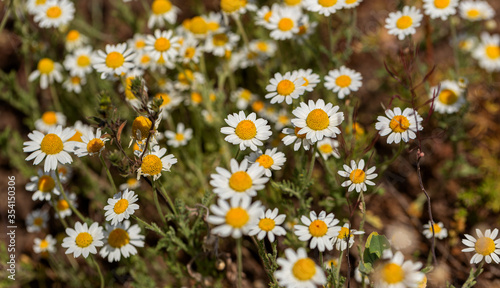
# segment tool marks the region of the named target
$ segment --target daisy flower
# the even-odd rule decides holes
[[[236,103],[236,107],[241,110],[243,110],[247,108],[250,102],[252,102],[256,97],[250,90],[243,88],[238,88],[237,90],[231,93],[231,100]]]
[[[330,137],[335,138],[337,133],[338,134],[342,133],[338,127],[343,122],[344,118],[343,112],[336,112],[339,110],[339,106],[335,106],[331,103],[325,104],[324,99],[319,99],[315,104],[313,100],[309,100],[308,104],[301,102],[299,107],[293,110],[292,112],[297,118],[291,120],[295,127],[301,128],[298,132],[298,134],[306,134],[306,138],[310,140],[313,143],[323,139],[325,137]]]
[[[246,10],[254,11],[257,9],[256,5],[252,3],[254,1],[250,0],[251,1],[243,0],[222,0],[220,1],[220,5],[222,12],[226,15],[233,15],[237,16],[239,14],[244,14],[248,11]]]
[[[394,143],[398,144],[402,140],[407,143],[411,139],[416,139],[417,125],[419,130],[423,130],[423,127],[421,123],[423,119],[418,113],[418,112],[411,108],[406,108],[402,113],[400,108],[395,106],[394,110],[388,109],[385,112],[386,116],[378,116],[378,121],[375,126],[381,136],[389,135],[387,142],[389,144]]]
[[[31,233],[38,232],[47,227],[47,223],[49,219],[49,215],[47,211],[38,209],[40,210],[35,210],[28,214],[26,218],[26,227],[28,232]]]
[[[458,36],[457,42],[452,44],[453,45],[457,45],[460,50],[464,52],[470,52],[475,48],[478,43],[478,38],[474,36],[470,36],[466,34],[462,34]]]
[[[236,198],[236,199],[243,198],[250,198],[257,195],[257,191],[264,189],[266,183],[268,182],[269,178],[264,177],[265,172],[265,168],[256,163],[250,166],[247,159],[244,159],[240,164],[234,159],[230,160],[231,172],[221,167],[217,167],[216,170],[217,174],[211,174],[211,179],[210,183],[215,189],[212,191],[217,194],[221,199]]]
[[[415,28],[419,27],[423,16],[420,12],[416,7],[405,6],[402,11],[393,12],[389,13],[389,17],[385,19],[386,24],[385,27],[390,35],[397,35],[399,40],[403,40],[406,36],[415,34],[416,32]]]
[[[103,136],[105,135],[101,135],[101,130],[99,127],[94,135],[94,131],[90,131],[86,134],[82,135],[82,141],[75,145],[75,154],[79,157],[88,156],[86,155],[93,156],[99,154],[104,150],[105,146],[105,142],[110,139]]]
[[[68,70],[71,76],[76,76],[83,77],[91,72],[92,72],[92,66],[93,52],[91,46],[84,46],[86,47],[77,48],[72,54],[68,54],[65,59],[63,63],[64,67]]]
[[[229,31],[222,31],[219,33],[212,34],[207,37],[204,47],[204,52],[209,52],[216,56],[223,57],[228,51],[232,51],[236,46],[240,38],[240,36],[236,34]]]
[[[188,32],[190,32],[190,35],[198,39],[205,39],[211,31],[207,22],[206,18],[203,16],[196,16],[190,19],[186,19],[183,23],[183,25]]]
[[[63,184],[67,183],[70,178],[72,177],[73,173],[73,169],[68,165],[60,165],[59,163],[57,170],[58,173],[62,184]],[[69,141],[71,141],[70,139]]]
[[[32,83],[35,79],[40,78],[40,88],[44,89],[48,88],[48,85],[53,83],[54,81],[61,82],[63,78],[61,73],[62,67],[60,64],[48,58],[42,58],[37,65],[37,69],[30,74],[28,80]]]
[[[281,166],[282,167],[286,161],[285,153],[281,152],[278,152],[276,147],[272,149],[267,149],[264,153],[260,151],[253,152],[249,155],[245,157],[250,163],[257,163],[265,169],[265,174],[268,178],[272,176],[272,170],[276,171],[277,170],[281,170]]]
[[[65,42],[65,46],[66,50],[71,51],[75,50],[77,48],[81,47],[85,44],[88,43],[88,38],[84,35],[83,35],[77,30],[72,29],[74,30],[69,30],[67,34],[66,35]]]
[[[178,13],[180,12],[180,9],[175,6],[168,0],[154,0],[151,7],[152,12],[148,20],[147,26],[151,29],[155,26],[164,27],[166,20],[169,24],[173,24],[176,22]]]
[[[459,8],[460,12],[460,16],[465,19],[471,21],[476,21],[487,20],[492,19],[495,15],[495,10],[485,1],[461,1]]]
[[[75,8],[73,2],[66,0],[47,0],[43,6],[39,6],[36,13],[34,17],[34,21],[38,23],[39,27],[44,28],[50,28],[52,27],[57,28],[61,26],[66,25],[74,18]]]
[[[263,240],[266,235],[271,243],[275,241],[275,236],[282,236],[286,235],[285,229],[278,225],[282,225],[287,215],[283,214],[278,215],[278,207],[273,210],[269,209],[266,211],[262,210],[259,217],[259,221],[251,228],[248,234],[249,236],[253,236],[257,235],[257,239]]]
[[[45,5],[46,5],[46,1],[44,0],[28,0],[26,3],[26,7],[29,13],[33,15],[37,13],[38,11],[42,10]]]
[[[271,9],[269,6],[265,5],[261,7],[261,8],[257,10],[255,18],[255,24],[263,27],[268,28],[270,23],[270,19],[274,11],[276,11],[279,7],[278,3],[274,3],[271,7]]]
[[[163,101],[159,108],[161,112],[162,118],[167,118],[168,114],[183,101],[183,98],[178,95],[174,90],[172,90],[168,92],[161,92],[157,93],[154,97],[159,99],[160,97]]]
[[[470,261],[471,264],[480,263],[484,258],[487,264],[493,261],[498,264],[500,263],[500,239],[495,239],[498,235],[498,230],[496,227],[492,232],[491,229],[487,229],[484,234],[478,229],[476,229],[477,239],[470,235],[465,234],[466,239],[462,239],[463,244],[469,248],[462,249],[462,252],[476,252]]]
[[[130,215],[134,214],[135,210],[139,209],[139,205],[134,203],[138,201],[138,197],[134,191],[127,189],[122,192],[120,192],[114,195],[113,198],[108,198],[107,203],[109,204],[104,207],[105,212],[106,221],[111,221],[111,225],[117,225],[115,224],[120,223],[125,219],[129,219]]]
[[[292,248],[287,248],[285,251],[286,258],[278,258],[276,263],[280,266],[280,270],[275,271],[274,275],[280,286],[287,288],[295,288],[299,287],[304,288],[315,288],[319,285],[323,286],[327,284],[327,280],[323,271],[323,269],[316,264],[313,259],[309,258],[304,248],[299,248],[295,253]]]
[[[331,258],[331,259],[324,261],[323,266],[324,268],[329,269],[331,270],[336,268],[338,264],[338,260],[334,258]]]
[[[332,156],[338,159],[340,158],[340,154],[337,148],[339,147],[339,142],[336,140],[332,139],[328,137],[325,137],[324,139],[317,142],[317,145],[318,151],[321,156],[325,160],[326,160],[331,156]]]
[[[76,132],[68,141],[82,142],[82,141],[81,137],[85,134],[90,133],[88,132],[93,131],[93,128],[90,126],[86,124],[84,124],[79,120],[77,121],[76,121],[73,127],[73,128]]]
[[[193,130],[191,128],[185,129],[185,127],[183,123],[178,123],[177,126],[177,130],[176,132],[172,131],[165,131],[165,136],[168,140],[166,144],[174,147],[184,146],[188,144],[187,143],[192,137]]]
[[[120,184],[119,189],[122,190],[130,189],[130,190],[134,189],[139,188],[141,184],[139,180],[138,180],[134,177],[130,177],[128,178],[127,178],[126,182],[122,184]]]
[[[479,61],[479,66],[489,72],[495,72],[500,71],[500,35],[498,34],[491,35],[485,32],[481,33],[481,41],[475,49],[473,50],[472,55],[475,59]]]
[[[431,99],[437,95],[434,99],[434,110],[442,114],[447,113],[456,113],[465,102],[465,98],[463,96],[464,89],[460,88],[459,84],[454,81],[446,80],[439,83],[441,85],[432,87],[430,95],[429,95]]]
[[[138,174],[137,179],[139,179],[141,175],[148,176],[153,176],[153,180],[157,180],[161,175],[161,171],[170,171],[171,166],[177,163],[177,159],[171,154],[164,156],[167,150],[166,148],[161,148],[157,145],[152,147],[151,151],[144,156],[142,160],[141,166],[137,172]]]
[[[374,186],[376,184],[370,180],[375,178],[379,175],[375,173],[376,167],[374,166],[370,168],[366,171],[363,170],[365,165],[364,159],[362,159],[357,163],[353,160],[351,160],[351,167],[345,164],[343,165],[344,171],[338,171],[338,174],[343,177],[348,177],[349,179],[341,184],[342,187],[348,187],[349,185],[348,192],[352,192],[355,188],[358,193],[362,190],[363,191],[367,191],[366,185]]]
[[[225,121],[230,127],[225,127],[221,128],[220,132],[227,135],[224,140],[228,142],[239,146],[240,150],[245,150],[249,146],[251,150],[256,151],[258,146],[262,146],[264,141],[268,139],[271,135],[270,126],[266,124],[268,121],[260,118],[256,120],[256,114],[252,113],[245,117],[245,112],[241,111],[239,113],[235,113],[228,115]]]
[[[69,237],[64,238],[61,246],[67,249],[65,254],[69,254],[73,253],[73,256],[76,258],[81,255],[85,258],[87,258],[89,254],[96,254],[97,252],[96,247],[100,247],[104,245],[103,241],[101,241],[104,237],[101,226],[99,226],[97,222],[93,223],[89,228],[86,223],[83,223],[83,226],[80,222],[76,222],[74,229],[70,228],[66,228],[66,233]]]
[[[341,228],[335,225],[340,221],[334,218],[333,212],[327,215],[325,211],[321,211],[318,216],[314,210],[310,212],[309,218],[303,215],[301,218],[302,225],[298,224],[294,226],[294,232],[300,241],[307,241],[311,240],[309,246],[311,250],[317,247],[320,252],[333,249],[333,244],[331,240],[332,238],[337,236]]]
[[[55,246],[57,242],[51,235],[47,235],[44,239],[36,238],[34,240],[33,251],[38,254],[45,253],[52,253],[56,252],[56,248]]]
[[[136,247],[144,247],[144,242],[145,236],[140,234],[141,230],[137,223],[131,226],[130,221],[126,220],[122,223],[119,223],[115,225],[110,225],[106,223],[106,226],[104,232],[104,246],[100,250],[99,254],[104,258],[108,257],[108,262],[120,261],[121,257],[127,258],[138,253]]]
[[[86,79],[78,76],[72,76],[74,77],[69,77],[62,85],[64,89],[69,92],[73,92],[76,94],[77,94],[81,93],[82,89],[81,85],[84,84],[82,85],[86,84]]]
[[[358,90],[362,85],[362,77],[360,73],[343,66],[339,69],[331,70],[325,78],[324,87],[338,94],[339,99],[343,99],[352,92],[358,91]]]
[[[306,134],[304,133],[302,134],[298,132],[302,129],[298,127],[294,127],[296,128],[283,128],[282,133],[286,135],[282,140],[285,145],[287,146],[293,143],[294,143],[294,151],[298,151],[300,149],[301,145],[304,147],[304,150],[308,151],[313,143],[308,139],[306,138]]]
[[[63,196],[61,195],[56,203],[55,202],[57,210],[55,214],[55,218],[59,220],[59,217],[64,218],[72,215],[72,210],[70,206],[71,205],[76,208],[78,207],[76,200],[77,199],[76,194],[70,192],[67,196],[69,203],[65,200]]]
[[[127,44],[130,48],[134,49],[136,53],[139,53],[144,52],[146,45],[146,35],[142,34],[136,33],[131,39],[127,40]]]
[[[204,78],[202,74],[198,72],[195,72],[189,69],[185,69],[181,71],[180,71],[177,77],[177,81],[175,83],[174,87],[182,91],[186,90],[193,89],[197,86],[204,83]]]
[[[244,235],[248,235],[249,232],[254,225],[259,222],[259,216],[263,209],[260,201],[258,201],[251,203],[251,198],[249,197],[240,198],[232,197],[229,203],[219,197],[217,205],[213,204],[209,207],[213,215],[208,215],[207,222],[214,225],[219,225],[212,229],[212,233],[221,237],[226,237],[230,236],[236,239],[240,238]]]
[[[303,0],[284,0],[283,3],[286,7],[295,8],[295,9],[299,9],[305,6],[305,1]]]
[[[273,12],[269,20],[269,25],[266,27],[271,31],[270,35],[272,39],[279,40],[284,40],[293,38],[295,34],[299,33],[299,22],[301,15],[300,10],[288,8],[281,8]]]
[[[101,74],[101,79],[104,79],[114,74],[119,76],[126,73],[126,72],[134,67],[133,61],[135,56],[132,48],[127,48],[127,43],[122,43],[115,45],[106,45],[105,50],[106,51],[98,50],[94,56],[92,60],[94,69]]]
[[[145,140],[149,135],[151,130],[157,131],[156,130],[154,126],[153,128],[153,124],[152,121],[148,118],[144,116],[139,116],[134,119],[134,120],[132,124],[132,130],[131,141],[135,140],[139,142],[141,142]]]
[[[50,201],[52,192],[55,196],[60,194],[56,186],[55,178],[56,178],[54,171],[50,171],[50,173],[45,173],[40,169],[38,172],[38,176],[34,176],[30,178],[30,182],[26,184],[26,190],[35,193],[31,196],[33,201],[39,200],[44,201],[42,200]]]
[[[312,72],[312,69],[306,69],[308,70],[300,69],[297,72],[297,78],[302,78],[305,82],[302,86],[304,87],[306,92],[312,92],[315,87],[316,87],[319,82],[320,84],[320,78],[318,74]]]
[[[343,8],[348,9],[349,9],[359,6],[362,1],[363,0],[343,0],[345,1],[344,4]]]
[[[299,31],[294,39],[300,44],[304,44],[308,40],[311,35],[315,33],[316,26],[318,25],[318,22],[311,22],[309,21],[309,17],[306,13],[300,17],[299,22]]]
[[[424,4],[423,6],[425,14],[430,16],[431,19],[441,18],[444,22],[448,17],[456,14],[456,9],[458,5],[458,0],[423,0]]]
[[[347,246],[347,239],[349,239],[349,247],[350,249],[353,245],[355,240],[354,239],[355,235],[360,235],[366,233],[363,231],[358,231],[354,229],[350,229],[350,227],[349,223],[345,223],[343,227],[341,227],[337,237],[332,238],[332,243],[335,243],[335,246],[338,251],[342,251],[346,250]]]
[[[291,125],[291,119],[289,113],[286,109],[281,109],[276,116],[275,123],[275,129],[278,130],[278,131],[284,129],[282,128]]]
[[[258,54],[260,55],[258,56],[263,56],[264,59],[266,59],[274,56],[277,50],[277,46],[275,42],[273,41],[268,41],[256,39],[257,40],[252,40],[249,44],[250,50]]]
[[[213,123],[215,118],[216,118],[215,113],[207,111],[208,110],[202,110],[201,113],[203,117],[204,120],[208,123]]]
[[[179,51],[179,55],[183,63],[186,64],[191,62],[195,63],[199,63],[199,59],[203,52],[203,47],[201,47],[196,39],[192,37],[188,37],[188,38],[184,40]]]
[[[282,103],[284,100],[288,105],[292,104],[293,99],[297,99],[306,92],[306,87],[302,86],[306,83],[304,78],[298,76],[298,73],[294,71],[295,72],[286,72],[283,76],[279,73],[275,73],[274,78],[270,79],[270,84],[266,86],[266,91],[271,92],[265,95],[266,100],[271,98],[270,104],[278,103]]]
[[[34,159],[33,165],[39,164],[43,160],[45,159],[44,170],[46,172],[57,169],[58,162],[62,164],[72,163],[72,159],[68,152],[73,152],[74,142],[67,141],[75,134],[75,129],[68,128],[62,129],[62,126],[49,128],[48,134],[44,135],[44,134],[36,130],[28,134],[28,138],[33,141],[27,141],[22,144],[24,145],[23,152],[33,152],[24,160],[28,161]]]
[[[316,12],[327,17],[331,15],[332,14],[336,13],[336,11],[342,9],[345,3],[345,0],[304,0],[304,5],[308,11],[315,12]]]
[[[50,129],[59,125],[64,126],[66,125],[66,117],[63,113],[51,111],[47,111],[43,113],[41,118],[36,120],[35,123],[35,128],[40,131],[44,133],[47,133]]]
[[[399,251],[394,254],[388,262],[378,267],[374,273],[375,282],[374,287],[378,288],[401,287],[418,287],[418,284],[422,281],[425,276],[425,274],[419,271],[422,266],[422,263],[414,263],[410,260],[404,262],[404,255]]]
[[[179,37],[173,35],[173,30],[163,31],[158,29],[154,31],[154,35],[147,35],[145,51],[149,53],[153,60],[157,61],[161,58],[167,61],[171,61],[175,59],[178,54],[178,48],[180,48]]]
[[[429,239],[433,237],[432,226],[434,226],[434,233],[435,237],[439,239],[443,239],[447,237],[448,233],[446,228],[444,228],[444,224],[442,222],[431,224],[430,220],[428,223],[423,225],[424,230],[423,233],[425,237]]]

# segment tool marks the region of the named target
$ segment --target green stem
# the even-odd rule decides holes
[[[400,144],[400,146],[397,152],[391,159],[384,162],[378,167],[380,167],[384,170],[391,164],[400,156],[403,151],[405,146],[405,142],[403,141],[401,141]]]
[[[241,150],[240,149],[238,145],[238,148],[236,149],[238,149],[234,158],[236,160],[237,160]]]
[[[143,220],[137,216],[136,215],[132,215],[133,218],[147,227],[148,229],[156,232],[162,236],[165,236],[165,233],[157,228],[151,225]]]
[[[91,258],[93,263],[95,264],[97,272],[98,272],[100,280],[100,287],[103,288],[105,287],[105,283],[104,278],[103,276],[99,265],[92,255],[91,253],[90,258]]]
[[[1,34],[10,16],[11,10],[13,3],[13,1],[10,1],[10,2],[3,17],[2,21],[0,25],[0,34]]]
[[[110,183],[112,185],[116,195],[117,192],[118,194],[118,190],[115,184],[109,169],[108,168],[103,157],[101,153],[99,153],[99,158],[103,166],[106,171],[107,176]]]
[[[337,280],[340,285],[340,272],[342,261],[344,251],[342,250],[340,253],[338,260],[337,266],[336,277]]]
[[[54,83],[50,83],[49,86],[50,86],[51,96],[53,100],[54,104],[54,108],[55,107],[57,111],[62,112],[63,112],[61,104],[59,98],[57,94],[57,91],[54,85]]]
[[[242,239],[241,237],[237,239],[237,264],[238,268],[237,279],[237,287],[240,288],[242,287]]]
[[[469,288],[474,286],[476,282],[475,283],[475,279],[483,272],[482,266],[483,268],[484,262],[484,260],[483,260],[475,271],[471,270],[473,269],[471,268],[468,279],[466,281],[463,285],[462,288]]]
[[[55,196],[53,192],[52,191],[50,192],[51,196],[51,201],[54,208],[58,216],[62,223],[65,228],[69,228],[68,227],[66,220],[62,217],[61,216],[60,212],[57,206],[57,202],[55,200]]]
[[[239,31],[242,36],[244,42],[245,48],[246,46],[248,50],[249,48],[249,41],[246,33],[240,19],[239,15],[233,17],[237,25]]]
[[[175,216],[178,216],[178,213],[176,207],[166,191],[164,190],[163,186],[160,185],[160,189],[159,189],[163,196],[169,204]]]
[[[312,154],[311,161],[309,166],[308,177],[307,179],[311,179],[315,162],[316,156],[316,146],[313,146],[312,150]]]
[[[451,34],[452,38],[452,44],[454,59],[455,78],[457,78],[458,80],[459,75],[460,59],[458,51],[458,45],[457,34],[455,24],[453,19],[452,18],[454,17],[449,17],[449,21]]]
[[[157,209],[158,213],[161,218],[162,221],[165,226],[166,224],[166,220],[161,208],[160,204],[158,200],[158,191],[155,186],[156,186],[156,181],[153,180],[152,186],[153,190],[153,196],[155,205]]]
[[[70,208],[81,221],[86,222],[87,219],[76,209],[67,196],[60,180],[59,174],[56,170],[56,173],[55,173],[59,188],[62,195],[65,200],[69,206]]]
[[[323,261],[324,261],[323,256],[323,252],[320,251],[319,254],[319,263],[322,268],[324,266]]]

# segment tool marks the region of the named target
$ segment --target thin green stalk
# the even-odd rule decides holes
[[[155,186],[156,186],[156,181],[153,180],[152,186],[153,190],[153,196],[155,205],[157,209],[158,213],[161,218],[162,221],[165,226],[166,224],[166,220],[161,208],[158,198],[158,191]]]
[[[239,31],[242,36],[244,42],[245,48],[246,46],[248,50],[249,48],[249,41],[246,33],[240,19],[239,15],[233,17],[237,25]]]
[[[91,253],[90,258],[91,258],[93,263],[95,264],[97,272],[98,272],[100,280],[100,287],[103,288],[105,287],[105,283],[104,278],[101,271],[100,267],[98,263],[92,255]]]
[[[156,232],[162,236],[165,236],[165,233],[157,228],[151,225],[137,216],[136,215],[132,215],[133,218],[144,225],[149,229]]]
[[[163,186],[160,185],[160,190],[163,196],[168,202],[172,209],[172,211],[176,217],[177,215],[178,217],[178,213],[173,201],[171,199],[166,191],[164,190]]]
[[[322,268],[323,266],[323,260],[324,262],[323,256],[323,252],[320,251],[319,254],[319,263],[321,266]]]
[[[388,166],[394,162],[401,154],[403,151],[405,146],[405,142],[401,140],[399,148],[397,152],[391,159],[384,162],[378,167],[381,167],[385,170]]]
[[[234,158],[235,159],[237,160],[241,150],[240,150],[238,146],[238,149]]]
[[[306,179],[311,179],[315,162],[316,156],[316,146],[313,146],[312,150],[312,154],[311,161],[309,167],[308,178]]]
[[[469,276],[465,283],[463,284],[462,288],[468,288],[473,287],[476,283],[476,281],[475,281],[477,278],[483,271],[482,266],[483,268],[484,262],[483,260],[475,271],[473,271],[471,267],[471,270]]]
[[[458,80],[459,75],[460,59],[458,51],[458,45],[457,34],[455,24],[453,19],[452,18],[454,17],[449,17],[449,21],[451,34],[452,38],[452,44],[454,59],[455,78],[457,78]]]
[[[62,217],[61,216],[60,212],[57,206],[57,202],[55,200],[55,196],[53,192],[52,191],[50,192],[51,196],[51,202],[58,216],[62,223],[65,228],[69,228],[68,227],[66,220]]]
[[[57,93],[56,89],[53,83],[50,83],[49,86],[50,86],[51,96],[53,100],[54,104],[54,108],[55,107],[57,111],[62,112],[63,112],[61,104],[58,96]]]
[[[118,194],[118,190],[115,184],[111,174],[109,170],[101,153],[99,153],[99,158],[102,164],[106,171],[107,176],[110,183],[112,185],[116,195],[117,192]]]
[[[65,192],[61,182],[60,179],[59,174],[56,170],[56,173],[55,173],[59,188],[62,195],[65,200],[68,204],[70,208],[81,221],[86,222],[87,219],[78,211],[70,201]]]
[[[242,287],[242,239],[241,237],[237,239],[237,264],[238,268],[237,279],[237,287],[240,288]]]
[[[5,12],[4,16],[0,25],[0,34],[1,34],[6,24],[8,19],[9,19],[11,11],[13,5],[13,1],[10,1],[10,2],[6,8],[6,12]]]
[[[336,280],[337,278],[338,283],[340,283],[340,272],[342,261],[344,251],[342,250],[340,253],[338,260],[337,267],[336,276]]]

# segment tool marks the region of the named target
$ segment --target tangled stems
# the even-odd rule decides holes
[[[95,264],[97,272],[98,272],[100,280],[100,287],[103,288],[105,287],[104,279],[99,265],[92,255],[91,253],[90,256],[90,257],[93,263]]]
[[[66,201],[70,208],[81,221],[86,222],[87,219],[76,209],[70,201],[65,192],[61,182],[60,180],[59,173],[57,172],[55,173],[57,182],[61,193],[65,201]]]
[[[114,181],[110,172],[107,166],[101,153],[99,153],[99,158],[102,164],[106,171],[108,179],[109,180],[111,185],[112,185],[115,192],[116,193],[118,193],[118,191],[115,185]]]

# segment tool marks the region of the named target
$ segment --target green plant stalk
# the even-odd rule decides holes
[[[460,59],[458,51],[458,43],[457,36],[456,27],[453,20],[452,21],[452,17],[449,17],[449,21],[451,34],[452,38],[452,44],[454,59],[455,78],[458,79],[459,75],[460,63]]]
[[[309,167],[308,175],[307,179],[311,179],[315,162],[316,156],[316,146],[313,146],[312,153],[311,161]]]
[[[156,232],[162,236],[165,237],[165,233],[164,232],[149,224],[137,216],[136,215],[132,215],[133,218],[139,222],[140,222],[144,225],[149,229]]]
[[[64,228],[68,228],[68,226],[66,220],[62,217],[61,216],[60,212],[57,206],[57,202],[55,201],[55,197],[53,192],[52,191],[50,192],[51,196],[51,201],[54,208],[58,216],[64,227]]]
[[[263,242],[255,239],[255,235],[251,237],[258,250],[258,253],[264,265],[265,270],[270,280],[272,280],[273,284],[277,286],[277,281],[274,276],[272,272],[268,270],[268,267],[272,267],[272,264],[264,247]]]
[[[106,171],[107,176],[110,183],[113,187],[114,192],[117,193],[118,193],[118,190],[115,184],[111,174],[109,170],[101,153],[99,153],[99,158],[103,166]]]
[[[237,277],[237,287],[240,288],[242,287],[242,237],[241,237],[237,239],[237,264],[238,268]]]
[[[158,198],[158,191],[156,188],[156,182],[154,179],[152,183],[153,196],[155,205],[157,209],[159,215],[164,225],[166,225],[166,220],[161,208]]]
[[[50,83],[49,86],[50,86],[51,96],[53,100],[54,104],[54,108],[55,107],[57,111],[62,112],[63,112],[62,108],[57,92],[55,88],[54,83]]]
[[[178,213],[173,201],[171,199],[168,194],[164,189],[163,186],[160,185],[160,189],[159,189],[163,196],[172,208],[172,211],[176,217],[177,215],[178,217]]]
[[[475,283],[475,279],[483,272],[482,266],[483,268],[484,263],[484,259],[479,265],[477,269],[473,272],[472,267],[470,271],[469,276],[466,281],[463,285],[462,288],[469,288],[474,286],[476,282]]]
[[[86,222],[87,222],[88,219],[83,216],[74,206],[70,201],[65,192],[61,182],[60,179],[59,174],[56,170],[56,173],[55,173],[59,188],[62,195],[65,200],[68,204],[70,208],[81,221]]]
[[[388,167],[390,165],[400,156],[403,151],[405,146],[405,142],[403,141],[401,141],[400,144],[400,146],[396,154],[390,159],[384,162],[380,165],[378,166],[380,167],[384,170],[386,170]]]
[[[100,287],[103,288],[105,287],[105,283],[104,278],[101,271],[100,267],[98,263],[92,255],[91,253],[90,257],[93,263],[95,264],[97,272],[98,272],[100,280]]]
[[[242,36],[244,42],[245,48],[246,46],[248,50],[249,48],[249,40],[247,35],[241,22],[239,15],[238,15],[234,17],[233,18],[237,25],[237,27],[239,31]]]
[[[10,1],[5,13],[3,17],[2,21],[0,25],[0,34],[1,34],[6,24],[8,19],[9,19],[11,11],[13,5],[13,1],[14,0]]]
[[[344,251],[342,250],[339,256],[337,265],[336,278],[338,282],[339,284],[340,282],[340,272],[342,261]]]

